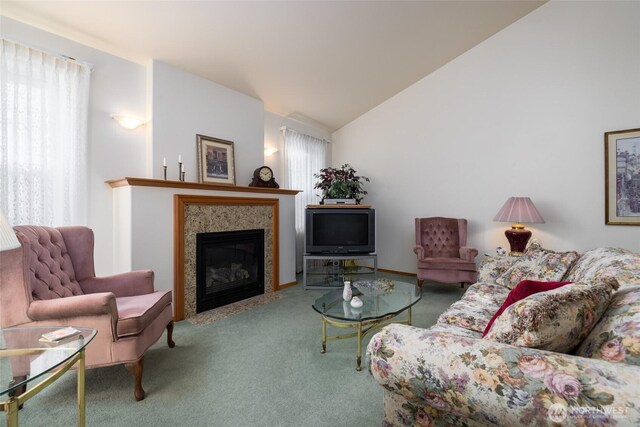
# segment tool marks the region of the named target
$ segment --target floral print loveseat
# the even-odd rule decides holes
[[[468,288],[464,296],[441,315],[436,325],[428,329],[396,324],[389,325],[372,337],[367,349],[369,371],[384,390],[384,426],[538,426],[542,425],[595,426],[640,426],[640,255],[618,248],[597,248],[582,254],[562,277],[567,281],[593,283],[611,276],[618,280],[619,287],[613,294],[601,317],[584,340],[568,354],[510,345],[481,337],[482,332],[509,292],[509,288],[496,282],[519,259],[511,257],[487,257],[480,268],[479,281]],[[589,316],[582,311],[577,314],[584,317]]]

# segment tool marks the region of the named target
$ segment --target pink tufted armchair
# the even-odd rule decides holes
[[[421,287],[425,279],[443,283],[461,283],[462,287],[466,283],[475,283],[477,278],[477,271],[474,259],[478,253],[477,249],[466,246],[467,238],[467,219],[436,217],[429,218],[415,218],[415,231],[416,245],[413,252],[417,254],[417,275],[418,283]]]
[[[142,400],[145,395],[142,385],[143,357],[146,350],[159,339],[166,327],[168,347],[174,347],[171,291],[154,291],[152,271],[139,271],[104,277],[95,277],[93,253],[95,239],[91,229],[84,227],[65,227],[55,228],[36,226],[16,226],[14,229],[22,247],[0,253],[0,327],[38,325],[83,326],[98,330],[97,336],[86,349],[87,368],[123,364],[134,374],[134,393],[136,400]]]

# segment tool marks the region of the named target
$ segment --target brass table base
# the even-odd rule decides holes
[[[408,320],[389,322],[388,320],[393,318],[401,313],[392,314],[376,319],[362,321],[340,322],[322,315],[322,348],[321,353],[326,353],[326,345],[328,340],[336,340],[357,337],[357,362],[356,371],[361,371],[362,338],[373,329],[382,327],[392,323],[406,324],[411,325],[412,319],[412,312],[411,306],[407,308],[408,316]],[[355,328],[356,332],[341,335],[327,336],[326,328],[328,324],[341,328]]]
[[[77,370],[77,391],[78,427],[84,427],[86,423],[85,402],[85,351],[83,349],[66,362],[62,364],[60,368],[44,380],[32,387],[27,391],[18,396],[10,396],[8,401],[0,402],[0,410],[6,412],[6,425],[9,427],[18,427],[18,408],[25,402],[37,394],[56,380],[71,368],[74,364],[78,363]],[[23,349],[19,350],[2,350],[2,355],[21,355],[31,353],[36,354],[41,350],[37,349]]]

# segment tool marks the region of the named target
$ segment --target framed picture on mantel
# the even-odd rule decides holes
[[[197,137],[198,165],[199,182],[205,183],[235,185],[234,146],[234,142],[211,137],[198,134]]]
[[[640,225],[640,128],[619,131],[605,132],[605,223],[612,225]]]

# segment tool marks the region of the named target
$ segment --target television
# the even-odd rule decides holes
[[[305,249],[308,254],[365,254],[375,252],[375,210],[363,208],[306,208],[306,214]]]

